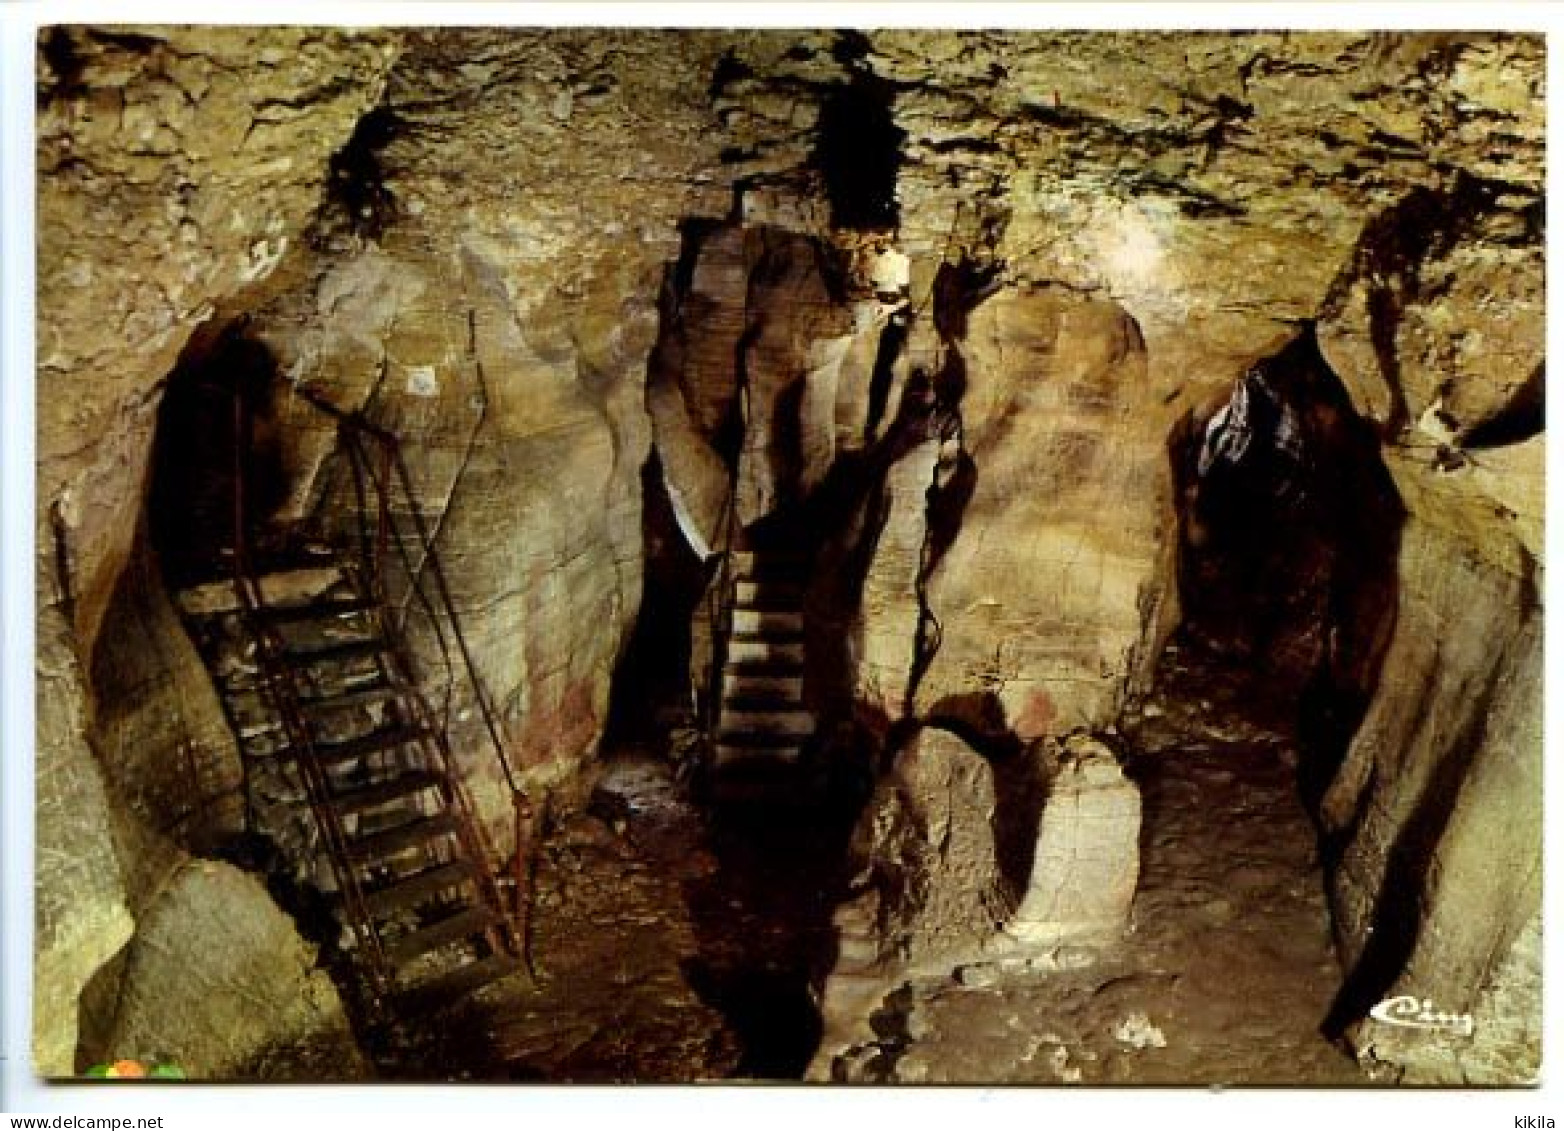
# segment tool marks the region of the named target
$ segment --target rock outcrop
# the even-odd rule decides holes
[[[1475,79],[1471,54],[1454,75],[1474,103],[1504,122],[1511,160],[1436,191],[1413,193],[1368,224],[1354,261],[1338,282],[1323,340],[1353,393],[1355,406],[1384,429],[1386,464],[1408,511],[1399,560],[1395,627],[1375,692],[1322,806],[1327,842],[1339,857],[1332,890],[1337,929],[1350,970],[1337,1010],[1366,1063],[1392,1078],[1445,1083],[1528,1079],[1539,1065],[1540,1020],[1532,1010],[1500,1019],[1491,1004],[1497,997],[1511,1005],[1535,960],[1542,841],[1541,651],[1543,439],[1543,294],[1537,164],[1523,156],[1535,143],[1540,111],[1524,67],[1504,82]],[[1379,1001],[1406,993],[1477,1020],[1471,1033],[1416,1045],[1361,1015]]]
[[[188,861],[173,872],[138,917],[137,932],[125,955],[115,1016],[103,1045],[104,1058],[173,1062],[191,1079],[348,1080],[367,1078],[370,1068],[357,1046],[332,979],[316,966],[315,948],[301,940],[292,921],[274,905],[259,881],[230,866],[210,861]]]
[[[916,965],[976,947],[1009,916],[1011,905],[998,860],[995,839],[997,798],[993,772],[986,761],[955,734],[927,727],[904,743],[861,819],[852,850],[861,874],[850,885],[874,912],[873,932],[880,958]],[[856,918],[849,909],[838,915]]]

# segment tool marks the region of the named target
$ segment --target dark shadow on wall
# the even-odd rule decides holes
[[[657,745],[671,726],[687,725],[694,720],[689,673],[691,658],[691,620],[709,581],[710,568],[701,562],[678,527],[664,479],[660,459],[654,449],[641,469],[643,571],[642,598],[634,626],[612,677],[604,746],[607,750],[623,744]]]
[[[907,133],[895,124],[892,108],[895,84],[874,74],[867,61],[870,45],[861,32],[842,31],[833,53],[849,74],[848,80],[834,88],[821,104],[813,162],[820,174],[830,203],[833,227],[876,230],[894,229],[900,221],[895,188]]]
[[[1175,428],[1169,446],[1179,514],[1178,587],[1184,613],[1179,636],[1232,666],[1255,701],[1297,720],[1301,747],[1300,788],[1312,812],[1338,769],[1375,691],[1395,623],[1398,594],[1397,567],[1405,509],[1381,457],[1374,426],[1357,415],[1340,381],[1321,356],[1311,323],[1277,354],[1253,366],[1220,406],[1184,417]]]
[[[195,335],[170,375],[160,408],[152,457],[147,511],[150,537],[171,588],[228,574],[230,567],[223,555],[234,546],[236,475],[244,475],[243,509],[247,526],[259,526],[286,500],[288,488],[274,399],[278,384],[277,361],[266,346],[245,336],[240,328],[231,327]],[[241,425],[235,409],[242,411],[249,424]]]
[[[743,1050],[735,1075],[746,1078],[784,1080],[801,1078],[823,1034],[817,1000],[837,956],[836,928],[831,920],[846,882],[847,845],[858,811],[856,804],[837,798],[809,807],[746,807],[714,815],[707,842],[718,864],[713,872],[686,885],[685,893],[699,945],[698,954],[682,964],[687,981],[702,999],[724,1014],[738,1036]]]

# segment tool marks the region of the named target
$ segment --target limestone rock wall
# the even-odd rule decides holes
[[[1336,286],[1322,341],[1347,381],[1361,412],[1383,423],[1388,464],[1410,515],[1400,555],[1398,617],[1376,695],[1323,804],[1328,840],[1340,854],[1332,891],[1338,933],[1351,968],[1340,1006],[1362,1060],[1382,1072],[1420,1082],[1517,1080],[1537,1071],[1541,1022],[1535,1008],[1516,1005],[1527,976],[1526,935],[1540,908],[1542,812],[1541,684],[1543,428],[1539,158],[1509,162],[1502,183],[1462,179],[1438,193],[1415,194],[1369,224],[1353,264]],[[1378,999],[1410,993],[1476,1019],[1473,1034],[1415,1046],[1360,1015]],[[1510,145],[1533,144],[1540,126],[1540,84],[1523,69],[1507,78],[1479,83],[1485,105],[1505,105]],[[1498,1017],[1495,999],[1515,1012]]]
[[[1529,1010],[1502,1019],[1481,1008],[1524,926],[1539,911],[1542,843],[1542,775],[1539,568],[1523,549],[1487,530],[1480,543],[1417,510],[1404,536],[1398,621],[1376,696],[1323,805],[1328,841],[1340,846],[1332,893],[1337,930],[1350,971],[1344,1001],[1359,1016],[1379,1000],[1408,993],[1480,1019],[1473,1038],[1426,1044],[1398,1040],[1373,1021],[1360,1022],[1353,1036],[1366,1060],[1424,1083],[1492,1079],[1495,1061],[1509,1059],[1510,1080],[1536,1068],[1541,1017]],[[1475,500],[1449,500],[1447,506],[1480,506]],[[1495,1055],[1500,1032],[1507,1052]]]
[[[38,586],[40,661],[37,750],[38,807],[34,1064],[45,1075],[74,1071],[78,996],[88,980],[130,937],[150,887],[173,848],[144,849],[161,839],[126,807],[121,787],[146,802],[186,773],[179,728],[143,730],[146,745],[122,746],[134,728],[120,702],[102,717],[91,684],[101,628],[135,542],[160,385],[191,332],[227,297],[263,286],[316,209],[330,156],[379,94],[396,49],[387,35],[324,31],[118,29],[107,31],[64,28],[45,31],[40,46],[38,131]],[[171,699],[176,679],[139,704],[144,722]]]
[[[372,235],[332,230],[309,278],[258,315],[255,332],[273,348],[288,378],[400,436],[416,497],[451,589],[458,620],[524,786],[559,784],[592,752],[606,719],[610,677],[639,607],[642,569],[640,473],[651,443],[643,377],[656,332],[660,272],[679,250],[681,218],[715,207],[695,170],[712,161],[698,108],[714,56],[705,36],[667,38],[647,33],[542,33],[473,31],[410,33],[389,87],[384,134],[376,138],[370,187],[379,229]],[[459,663],[454,683],[425,610],[408,597],[405,575],[399,586],[426,688],[454,713],[453,745],[468,767],[468,782],[503,851],[510,844],[508,792]],[[341,461],[315,461],[302,443],[296,456],[296,505],[342,527],[355,521]],[[471,162],[475,138],[483,138],[484,162]]]
[[[927,603],[943,627],[940,647],[918,687],[917,705],[926,712],[961,711],[961,699],[984,691],[997,699],[1008,727],[1025,740],[1110,721],[1125,694],[1145,683],[1160,635],[1167,630],[1168,596],[1164,552],[1173,522],[1166,466],[1166,393],[1148,379],[1144,344],[1134,320],[1112,301],[1082,299],[1059,288],[1022,286],[1005,290],[975,308],[961,346],[969,384],[961,402],[962,446],[976,477],[953,542],[934,566],[927,581]]]

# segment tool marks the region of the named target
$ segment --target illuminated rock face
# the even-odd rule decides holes
[[[952,424],[888,456],[826,533],[815,596],[833,666],[820,706],[879,742],[904,718],[1024,742],[1108,724],[1140,696],[1174,623],[1177,513],[1165,442],[1179,421],[1226,398],[1236,377],[1316,320],[1320,351],[1381,443],[1407,517],[1397,564],[1396,618],[1319,808],[1335,862],[1331,885],[1357,1021],[1376,994],[1430,978],[1452,986],[1448,1008],[1506,1013],[1534,960],[1536,885],[1524,867],[1499,886],[1480,882],[1491,858],[1535,859],[1542,487],[1542,46],[1538,37],[1395,34],[1186,35],[993,32],[296,31],[151,29],[123,36],[68,29],[45,37],[39,90],[38,499],[40,890],[37,1060],[49,1072],[69,1071],[80,987],[128,939],[161,870],[219,843],[235,824],[235,756],[159,585],[142,499],[164,380],[181,354],[239,318],[275,359],[286,516],[346,522],[333,429],[285,394],[301,385],[398,433],[504,734],[530,787],[568,790],[603,733],[610,682],[642,597],[642,467],[655,449],[684,538],[709,551],[737,468],[736,506],[751,520],[823,486],[886,436],[916,370],[934,377]],[[462,755],[485,825],[510,844],[508,797],[493,758]],[[1415,1069],[1433,1080],[1495,1072],[1497,1022],[1468,1049]],[[759,397],[742,449],[720,450],[741,357]],[[169,813],[170,777],[194,757],[211,771],[210,805]],[[459,750],[480,751],[481,723],[459,690],[451,712]],[[431,682],[444,679],[436,642],[414,629],[414,649]],[[1410,914],[1413,928],[1375,950],[1368,928]],[[1398,1064],[1413,1055],[1367,1033],[1359,1044]],[[1533,1032],[1505,1027],[1504,1049],[1534,1049]],[[900,342],[884,347],[893,309],[904,302]],[[145,677],[132,673],[138,634],[147,641]]]
[[[1041,817],[1029,884],[1013,916],[1005,923],[1005,933],[1029,944],[1049,943],[1081,936],[1112,937],[1127,926],[1139,870],[1141,803],[1138,788],[1126,778],[1113,751],[1097,739],[1073,734],[1064,744]]]

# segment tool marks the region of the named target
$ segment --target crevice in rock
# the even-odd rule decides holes
[[[397,217],[397,201],[387,185],[382,156],[385,149],[407,129],[407,123],[393,108],[384,104],[371,110],[359,119],[349,140],[330,160],[320,216],[317,220],[318,233],[342,227],[361,239],[377,240]]]
[[[822,100],[813,162],[823,180],[835,228],[889,230],[897,228],[900,212],[895,189],[907,133],[895,124],[891,109],[896,87],[875,74],[864,60],[869,45],[860,32],[841,32],[835,55],[851,72],[848,80],[826,93]]]
[[[193,337],[169,377],[159,409],[147,501],[149,535],[171,588],[219,568],[218,548],[233,545],[235,461],[244,462],[246,489],[244,508],[251,521],[263,521],[286,499],[288,486],[282,461],[281,438],[273,400],[280,379],[275,358],[265,346],[247,335],[242,322],[204,328]],[[242,401],[254,426],[243,452],[236,451],[235,397]]]
[[[75,599],[69,540],[69,530],[60,501],[56,500],[48,510],[52,544],[52,561],[55,577],[56,597],[67,620],[74,621]]]
[[[77,30],[55,25],[41,30],[39,39],[40,71],[37,92],[37,106],[41,109],[54,99],[68,97],[83,90],[83,75],[88,63],[76,39]]]
[[[1542,433],[1545,428],[1546,402],[1545,383],[1545,365],[1539,364],[1510,400],[1493,415],[1474,425],[1458,438],[1461,448],[1469,450],[1479,450],[1502,447],[1524,442]]]
[[[740,81],[754,76],[754,70],[739,58],[735,48],[729,48],[719,59],[713,71],[707,90],[708,98],[714,102],[723,96],[731,85]]]
[[[871,444],[879,432],[895,378],[895,366],[902,354],[907,340],[909,327],[906,315],[899,313],[892,316],[880,337],[869,388],[868,410],[865,421],[863,443]]]
[[[1403,509],[1368,423],[1358,417],[1339,381],[1319,354],[1311,327],[1306,326],[1283,351],[1253,367],[1217,411],[1183,419],[1169,444],[1180,514],[1178,582],[1184,613],[1180,637],[1255,672],[1255,694],[1284,715],[1300,712],[1314,767],[1303,771],[1310,793],[1324,790],[1374,691],[1396,609],[1396,566]]]
[[[953,263],[942,263],[935,276],[931,294],[933,322],[943,348],[941,367],[933,376],[917,370],[905,396],[926,399],[932,417],[930,431],[941,447],[925,498],[925,532],[915,585],[920,612],[903,710],[906,717],[914,717],[917,692],[940,647],[943,631],[928,596],[928,581],[960,531],[963,516],[977,488],[978,468],[965,446],[961,406],[967,387],[966,361],[961,351],[969,313],[994,291],[1003,266],[991,259],[985,264],[965,255]]]
[[[643,570],[641,607],[611,679],[609,708],[603,741],[605,748],[664,744],[671,729],[690,726],[695,720],[689,675],[691,659],[690,621],[710,580],[710,569],[697,558],[679,528],[668,495],[659,455],[654,448],[641,470]]]

